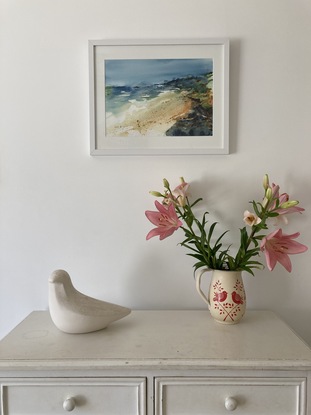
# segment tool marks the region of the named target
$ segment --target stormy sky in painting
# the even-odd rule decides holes
[[[154,84],[159,83],[176,78],[186,77],[188,75],[196,76],[208,73],[213,71],[213,63],[212,59],[122,59],[118,60],[105,60],[105,79],[106,85],[122,86],[126,85],[131,86],[143,83],[150,84]]]

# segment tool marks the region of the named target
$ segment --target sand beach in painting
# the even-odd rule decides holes
[[[106,135],[118,137],[139,136],[211,136],[213,132],[213,71],[211,59],[206,59],[166,60],[140,60],[110,61],[106,64],[105,103]]]

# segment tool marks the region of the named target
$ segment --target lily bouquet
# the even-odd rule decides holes
[[[180,228],[184,231],[185,238],[180,244],[191,252],[187,253],[198,261],[194,265],[195,271],[202,267],[220,270],[245,271],[254,275],[254,269],[261,269],[265,267],[257,258],[262,251],[264,253],[268,269],[272,271],[278,261],[290,273],[292,269],[289,255],[305,252],[308,248],[295,240],[300,235],[299,231],[291,235],[283,233],[282,229],[278,228],[267,234],[269,222],[281,223],[287,223],[287,215],[293,213],[301,213],[305,210],[298,206],[299,202],[295,200],[290,200],[289,195],[285,193],[280,194],[280,187],[274,183],[270,185],[268,175],[265,175],[263,181],[264,194],[261,202],[251,201],[252,211],[245,210],[244,215],[245,226],[240,229],[240,245],[235,255],[230,254],[230,246],[223,246],[223,238],[228,231],[223,232],[219,237],[213,237],[217,222],[209,224],[208,219],[209,212],[205,212],[200,220],[194,215],[194,207],[203,199],[200,198],[191,203],[189,199],[189,185],[182,177],[180,184],[172,190],[169,183],[166,179],[163,180],[164,192],[153,191],[149,193],[162,199],[161,203],[156,199],[155,204],[157,211],[146,211],[145,213],[149,221],[157,226],[147,234],[147,240],[155,236],[162,240],[171,235]]]

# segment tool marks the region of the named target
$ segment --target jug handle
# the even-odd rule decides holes
[[[208,306],[209,311],[210,309],[210,303],[209,298],[210,288],[209,286],[208,296],[205,295],[201,288],[201,279],[204,273],[212,270],[208,268],[204,268],[202,269],[196,273],[195,274],[196,289],[199,294],[202,298],[207,304]]]

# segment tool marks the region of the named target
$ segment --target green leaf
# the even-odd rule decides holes
[[[245,266],[244,268],[243,266],[243,270],[251,274],[251,275],[255,276],[255,275],[251,268]]]
[[[266,215],[269,217],[275,217],[279,216],[279,213],[274,212],[270,212]]]
[[[259,210],[256,202],[254,200],[252,203],[255,214],[259,217],[261,216],[261,212]]]
[[[193,202],[190,206],[192,208],[193,207],[198,203],[204,199],[201,198],[199,198]],[[207,211],[206,213],[208,213]]]
[[[217,222],[214,222],[211,226],[209,232],[208,231],[207,244],[209,245],[215,228],[217,224]]]
[[[216,246],[222,238],[223,238],[225,234],[226,234],[230,231],[226,230],[228,231],[223,232],[220,236],[215,243]]]

